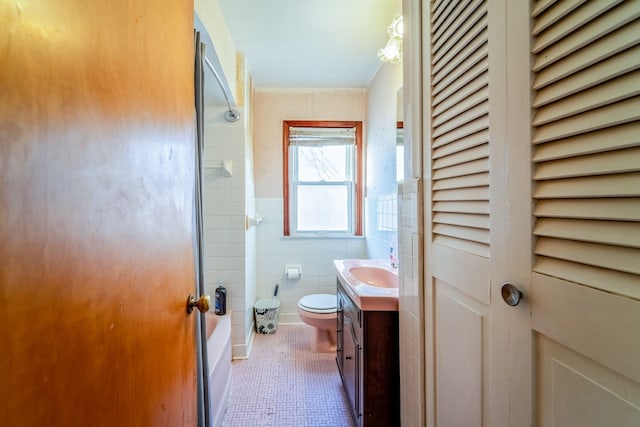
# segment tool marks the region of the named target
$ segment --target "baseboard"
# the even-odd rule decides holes
[[[242,344],[234,344],[232,347],[232,359],[237,360],[248,359],[250,354],[253,343],[255,336],[255,332],[254,325],[252,324],[249,335],[247,338],[247,342]]]

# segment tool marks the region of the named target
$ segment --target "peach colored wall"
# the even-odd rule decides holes
[[[277,90],[256,90],[255,99],[255,163],[256,197],[263,198],[282,197],[282,120],[354,120],[363,121],[366,130],[367,95],[365,89],[286,90]],[[365,129],[363,137],[367,138]]]

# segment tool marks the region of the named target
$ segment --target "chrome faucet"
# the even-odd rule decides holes
[[[398,260],[396,256],[394,254],[394,250],[393,246],[390,246],[389,262],[391,267],[394,269],[398,268]]]

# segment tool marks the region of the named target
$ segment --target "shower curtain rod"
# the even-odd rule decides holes
[[[231,105],[230,100],[224,85],[220,76],[213,66],[208,58],[204,55],[204,61],[208,68],[210,69],[222,91],[222,92],[227,103],[228,109],[224,115],[225,120],[232,122],[237,121],[240,117],[238,111],[234,110]]]

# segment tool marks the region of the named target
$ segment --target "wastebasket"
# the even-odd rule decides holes
[[[276,332],[278,324],[278,318],[280,302],[278,299],[272,298],[274,299],[260,299],[254,304],[255,318],[256,332],[262,334],[272,334]]]

